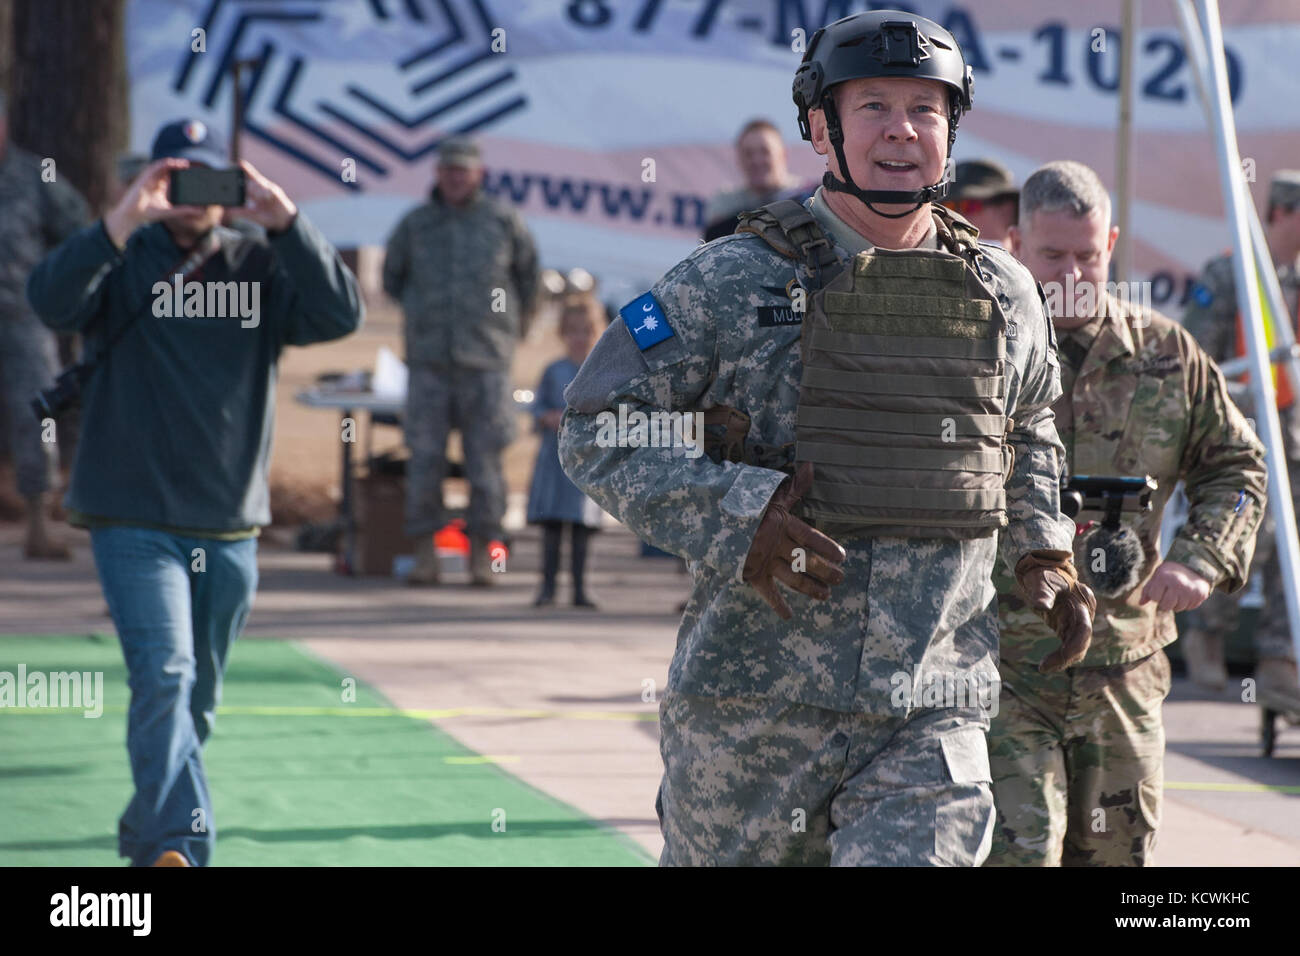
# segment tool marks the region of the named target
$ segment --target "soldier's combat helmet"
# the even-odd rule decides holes
[[[946,197],[948,180],[916,191],[888,190],[862,190],[853,182],[843,151],[843,133],[831,89],[836,85],[855,78],[900,77],[937,80],[949,87],[949,156],[961,116],[972,108],[974,75],[953,35],[934,21],[898,10],[880,10],[844,17],[815,32],[794,77],[793,92],[802,139],[811,140],[808,110],[819,108],[824,111],[829,136],[846,181],[841,181],[828,171],[823,178],[823,188],[851,193],[879,215],[899,219],[928,202]],[[887,214],[873,208],[872,203],[913,204],[913,209],[897,214]]]

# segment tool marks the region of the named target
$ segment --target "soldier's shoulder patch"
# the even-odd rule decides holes
[[[674,336],[675,332],[669,323],[662,307],[651,292],[646,292],[623,307],[619,313],[638,347],[643,351]]]

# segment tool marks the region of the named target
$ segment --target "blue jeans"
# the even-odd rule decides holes
[[[127,741],[135,792],[119,822],[119,853],[137,865],[149,866],[163,851],[176,850],[197,866],[209,863],[216,835],[201,750],[212,729],[229,648],[245,624],[257,586],[257,538],[230,542],[207,538],[187,537],[139,527],[110,527],[91,530],[92,549],[101,584],[123,648],[131,694]]]

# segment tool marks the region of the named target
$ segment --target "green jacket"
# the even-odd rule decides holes
[[[26,287],[33,309],[51,330],[84,334],[87,354],[94,357],[111,338],[122,335],[85,385],[81,429],[66,505],[86,525],[121,523],[234,537],[271,522],[268,480],[279,360],[284,348],[334,340],[357,330],[365,314],[354,276],[325,237],[300,212],[286,231],[270,237],[255,226],[216,227],[221,249],[187,278],[210,289],[233,288],[258,297],[257,324],[249,325],[210,292],[194,313],[161,315],[156,285],[186,258],[161,222],[143,226],[131,235],[123,252],[114,247],[100,220],[72,235],[35,266]]]

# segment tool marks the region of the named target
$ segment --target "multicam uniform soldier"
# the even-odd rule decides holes
[[[1280,709],[1300,713],[1300,695],[1296,659],[1285,608],[1279,562],[1273,540],[1271,520],[1266,520],[1255,561],[1261,572],[1265,602],[1254,632],[1257,692]],[[1205,267],[1184,316],[1183,325],[1214,360],[1223,362],[1244,353],[1243,334],[1237,318],[1237,303],[1231,254],[1225,254],[1210,261]],[[1295,329],[1300,323],[1300,169],[1276,173],[1270,184],[1266,236],[1287,310],[1286,318]],[[1237,598],[1217,593],[1192,615],[1184,647],[1192,677],[1206,686],[1221,688],[1227,680],[1223,660],[1223,639],[1237,628]],[[1300,506],[1300,413],[1295,404],[1295,385],[1284,372],[1276,376],[1279,412],[1291,484],[1292,501]],[[1247,415],[1253,414],[1251,397],[1244,387],[1237,401]]]
[[[429,201],[402,218],[388,242],[383,273],[384,290],[403,305],[405,349],[410,372],[404,435],[411,454],[407,472],[406,534],[415,540],[416,564],[408,579],[411,584],[436,584],[440,575],[431,535],[445,523],[442,494],[448,432],[456,427],[461,435],[470,499],[465,525],[471,546],[471,575],[475,585],[493,584],[488,542],[501,536],[507,497],[501,455],[515,434],[508,378],[516,340],[524,336],[535,305],[538,283],[538,264],[534,243],[519,213],[482,192],[483,167],[477,145],[463,137],[448,137],[439,149],[438,181]]]
[[[1009,229],[1016,223],[1019,191],[1015,186],[1010,171],[1000,162],[990,159],[975,159],[957,163],[954,172],[954,181],[944,205],[960,214],[978,229],[981,241],[994,243],[1006,248]]]
[[[707,244],[674,267],[607,330],[567,391],[559,450],[567,472],[590,496],[652,544],[687,558],[694,581],[659,713],[664,774],[657,803],[665,843],[662,864],[979,864],[988,852],[993,816],[980,692],[995,684],[996,621],[991,576],[999,527],[1006,526],[1001,553],[1063,635],[1053,666],[1082,657],[1090,634],[1090,594],[1077,582],[1068,550],[1072,529],[1058,511],[1059,445],[1049,407],[1060,391],[1049,322],[1029,274],[1002,250],[980,247],[967,223],[932,204],[957,123],[970,105],[971,77],[953,36],[931,21],[891,10],[837,20],[814,36],[794,81],[801,132],[828,161],[828,175],[807,206],[782,202],[742,218],[743,233]],[[626,414],[699,410],[720,428],[718,460],[610,434],[620,406]]]
[[[1263,508],[1266,477],[1262,445],[1229,397],[1221,373],[1184,330],[1151,309],[1117,298],[1103,286],[1118,229],[1110,226],[1109,198],[1093,170],[1077,162],[1050,163],[1029,177],[1021,193],[1020,226],[1011,233],[1013,250],[1047,288],[1057,330],[1063,392],[1054,409],[1071,476],[1155,478],[1150,510],[1124,516],[1119,528],[1107,530],[1102,515],[1083,511],[1074,545],[1077,567],[1099,597],[1091,646],[1083,661],[1059,674],[1041,674],[1036,665],[1055,638],[1025,606],[1008,575],[998,574],[1003,694],[988,737],[999,823],[989,865],[1142,865],[1147,863],[1160,817],[1164,740],[1161,705],[1170,688],[1170,664],[1162,649],[1177,638],[1173,613],[1204,601],[1212,586],[1231,593],[1244,585]],[[1163,563],[1158,552],[1161,516],[1179,479],[1184,480],[1191,508]]]
[[[28,304],[24,288],[31,270],[46,254],[87,222],[90,213],[82,197],[61,178],[45,181],[40,159],[8,142],[5,101],[0,93],[0,395],[8,428],[8,443],[15,466],[18,493],[25,499],[28,523],[24,550],[27,558],[69,558],[66,544],[51,537],[47,528],[49,495],[57,471],[57,444],[43,440],[42,427],[31,411],[30,403],[39,391],[52,385],[59,368],[55,335],[43,326]]]

